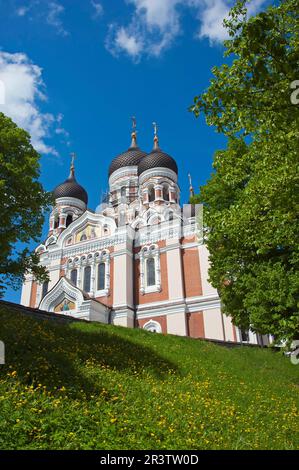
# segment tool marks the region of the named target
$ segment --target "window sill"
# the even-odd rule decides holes
[[[94,297],[104,297],[109,295],[109,289],[102,289],[104,290],[97,291],[94,293]]]
[[[161,286],[155,285],[156,286],[145,287],[147,288],[140,289],[141,294],[142,294],[145,295],[143,294],[154,293],[161,292]]]

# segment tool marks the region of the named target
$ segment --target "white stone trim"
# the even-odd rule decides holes
[[[203,308],[207,309],[208,308],[214,308],[220,306],[220,298],[216,295],[208,295],[204,296],[188,297],[185,299],[181,299],[190,311],[191,309],[195,311],[199,308],[200,311]],[[180,301],[176,299],[175,301],[171,300],[153,302],[141,304],[137,305],[138,310],[146,310],[150,308],[162,308],[167,307],[173,305],[178,305]]]
[[[60,197],[62,198],[58,198],[54,201],[56,202],[56,206],[67,206],[76,207],[84,211],[86,210],[86,206],[85,202],[73,197]]]
[[[49,237],[48,238],[45,243],[46,248],[47,248],[51,245],[55,245],[57,242],[58,237],[56,235],[52,235]]]
[[[42,300],[39,306],[39,309],[47,311],[54,312],[55,307],[66,298],[75,303],[75,309],[61,312],[61,314],[80,319],[84,319],[90,321],[95,321],[103,323],[108,323],[109,313],[109,308],[102,304],[92,299],[84,299],[83,294],[78,288],[73,286],[67,279],[63,277],[57,283],[46,295]]]
[[[155,332],[158,333],[162,333],[162,328],[160,323],[151,319],[151,320],[145,323],[142,328],[147,331],[151,331],[152,332],[154,328],[155,330]]]
[[[172,180],[173,182],[177,183],[178,178],[176,173],[173,170],[162,167],[156,167],[158,168],[153,168],[145,171],[140,175],[139,179],[139,183],[142,184],[148,179],[152,177],[166,177]]]
[[[144,319],[154,317],[164,316],[164,315],[168,316],[178,314],[185,314],[186,310],[186,306],[184,302],[178,304],[167,307],[159,307],[153,308],[143,311],[138,306],[137,311],[137,319]]]
[[[107,250],[105,250],[98,256],[100,257],[95,258],[95,272],[96,270],[94,282],[95,293],[95,297],[99,297],[108,296],[110,291],[110,265],[111,261],[110,254]],[[102,263],[104,263],[105,267],[105,274],[104,289],[100,290],[97,290],[98,280],[98,266]]]
[[[126,176],[136,176],[138,171],[138,166],[128,166],[120,168],[112,173],[109,178],[109,186],[112,186],[117,180]]]
[[[35,250],[36,254],[37,253],[41,252],[39,253],[42,254],[45,252],[46,252],[47,249],[45,245],[44,244],[40,244]]]
[[[65,267],[66,271],[66,277],[70,279],[72,270],[77,268],[77,287],[83,288],[84,276],[84,270],[86,266],[91,266],[91,282],[90,286],[91,288],[89,294],[93,297],[100,297],[109,295],[110,289],[110,265],[111,259],[109,250],[106,249],[95,253],[85,253],[80,256],[74,258],[70,257],[66,263]],[[101,290],[97,290],[98,274],[98,266],[101,262],[105,264],[105,288]]]
[[[147,246],[143,247],[139,254],[140,266],[140,290],[141,294],[145,294],[155,292],[161,292],[161,275],[160,260],[160,256],[159,247],[156,245]],[[153,258],[155,263],[155,285],[149,286],[147,284],[147,270],[146,266],[147,260]]]
[[[65,297],[69,300],[75,302],[77,312],[80,307],[83,302],[84,302],[84,298],[82,293],[79,289],[74,286],[63,277],[61,277],[58,282],[45,296],[41,301],[39,305],[39,309],[47,311],[54,311],[54,309]]]
[[[182,237],[193,236],[196,234],[196,226],[193,224],[183,227],[178,219],[171,222],[171,224],[167,221],[151,227],[145,225],[136,234],[129,225],[123,228],[114,230],[116,232],[107,237],[79,242],[73,245],[67,245],[62,248],[63,242],[72,234],[74,230],[84,226],[86,220],[93,222],[100,219],[105,220],[110,219],[114,225],[116,223],[110,218],[98,215],[93,215],[93,220],[85,218],[83,215],[74,221],[59,237],[59,238],[52,236],[47,240],[46,245],[51,239],[54,243],[47,246],[47,252],[41,256],[48,256],[50,260],[66,257],[78,256],[85,252],[92,252],[100,250],[125,243],[129,240],[135,239],[135,245],[136,247],[171,238],[178,239]],[[187,243],[181,246],[185,248],[190,248],[204,243],[202,239],[195,242]],[[143,218],[138,217],[138,221],[142,221],[146,224]]]
[[[134,310],[134,306],[129,302],[130,303],[114,303],[113,306],[113,310],[117,311],[115,312],[117,313],[122,310],[127,309]]]
[[[113,236],[117,228],[115,222],[111,217],[105,216],[97,213],[93,213],[88,210],[86,210],[82,215],[72,222],[72,224],[63,231],[57,240],[57,248],[63,248],[64,242],[69,236],[83,228],[89,223],[93,224],[108,225],[108,226]],[[88,241],[91,245],[93,240]],[[66,250],[72,247],[65,247]],[[78,242],[75,246],[82,243]]]

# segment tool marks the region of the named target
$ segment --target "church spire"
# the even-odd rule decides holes
[[[157,150],[159,147],[159,139],[157,133],[158,131],[158,127],[156,122],[153,122],[154,132],[154,148],[152,149]]]
[[[194,197],[194,189],[192,185],[192,180],[191,175],[192,174],[188,173],[189,185],[190,198],[193,197]]]
[[[132,131],[131,135],[132,141],[131,139],[131,144],[130,148],[137,148],[137,138],[136,123],[136,119],[134,115],[131,119],[132,119]]]
[[[68,179],[70,180],[74,180],[75,178],[75,167],[74,162],[76,157],[76,153],[74,152],[73,152],[69,155],[71,156],[71,160],[70,173]]]

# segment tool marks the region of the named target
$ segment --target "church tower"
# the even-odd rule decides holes
[[[124,152],[123,152],[113,159],[109,167],[109,201],[115,212],[115,219],[118,226],[122,226],[133,221],[138,214],[140,209],[138,201],[139,193],[138,168],[139,163],[148,155],[138,147],[137,140],[136,120],[132,117],[133,125],[131,136],[131,146]]]
[[[179,205],[180,191],[177,183],[178,179],[178,168],[174,159],[169,155],[160,149],[156,123],[153,123],[154,127],[154,145],[152,150],[146,157],[142,159],[138,167],[139,181],[140,192],[144,209],[147,210],[147,216],[149,224],[156,224],[162,221],[161,215],[164,214],[164,219],[169,220],[173,220],[173,210],[179,210]]]
[[[69,177],[64,182],[60,184],[54,189],[53,193],[55,200],[55,205],[50,215],[49,226],[49,236],[57,237],[61,233],[75,220],[87,210],[88,196],[86,191],[77,181],[75,175],[75,168],[74,164],[75,154],[72,154],[72,158]]]

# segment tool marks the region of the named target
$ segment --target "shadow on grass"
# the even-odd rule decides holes
[[[1,329],[1,339],[5,340],[6,350],[6,366],[2,366],[2,372],[15,370],[19,379],[25,384],[36,386],[40,383],[50,391],[59,393],[58,390],[65,386],[68,396],[79,397],[101,393],[104,389],[108,391],[107,399],[109,399],[109,385],[108,380],[105,376],[105,368],[130,374],[141,370],[152,375],[160,381],[171,371],[178,373],[177,366],[157,353],[149,347],[135,342],[105,328],[94,331],[88,331],[90,327],[80,329],[72,328],[70,324],[59,325],[45,320],[35,320],[23,317],[17,332],[15,322],[3,322]],[[87,368],[86,361],[92,362],[92,368]]]

